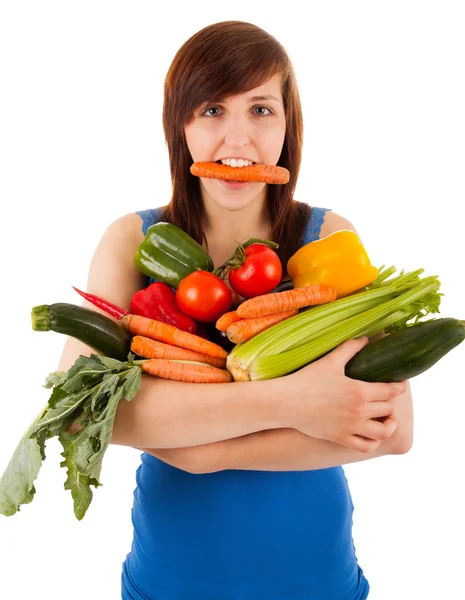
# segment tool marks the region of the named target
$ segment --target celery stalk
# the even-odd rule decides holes
[[[344,319],[363,312],[372,307],[393,299],[404,291],[414,288],[422,281],[436,281],[436,275],[420,281],[418,276],[425,270],[421,269],[405,274],[401,272],[398,276],[388,281],[384,280],[395,271],[395,266],[383,271],[381,267],[377,280],[370,285],[365,290],[323,305],[307,309],[297,315],[277,324],[255,336],[247,342],[235,346],[227,358],[227,367],[232,373],[247,370],[254,359],[270,355],[275,355],[305,343],[332,325],[339,323]]]
[[[414,288],[403,293],[397,297],[332,325],[323,332],[301,345],[292,349],[269,356],[259,356],[250,364],[247,370],[247,378],[254,380],[269,379],[290,373],[317,359],[347,340],[364,335],[372,335],[374,330],[380,331],[409,315],[420,314],[422,310],[436,311],[439,304],[439,282],[436,277],[430,277],[425,279]]]

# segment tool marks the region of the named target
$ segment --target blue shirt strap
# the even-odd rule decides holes
[[[320,231],[327,211],[332,209],[317,207],[311,207],[311,214],[309,219],[307,225],[303,240],[302,245],[304,245],[312,241],[318,240],[320,235]]]
[[[163,211],[163,207],[159,207],[154,209],[148,209],[135,212],[143,219],[142,229],[144,236],[145,236],[149,227],[159,221],[162,215]]]

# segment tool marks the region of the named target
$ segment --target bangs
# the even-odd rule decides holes
[[[286,79],[286,69],[281,65],[275,63],[271,63],[267,65],[260,64],[251,60],[246,62],[242,61],[238,61],[232,65],[228,61],[229,72],[225,72],[221,65],[215,65],[218,70],[218,74],[212,79],[210,70],[208,77],[202,77],[203,73],[198,73],[197,84],[191,94],[189,94],[190,98],[189,106],[186,106],[186,112],[185,117],[188,122],[193,115],[194,111],[202,105],[206,103],[212,104],[222,102],[228,97],[237,96],[252,90],[264,84],[275,75],[279,73],[283,74],[282,84]]]
[[[207,30],[201,31],[188,42],[189,47],[181,48],[176,59],[176,82],[169,74],[165,83],[167,95],[172,97],[178,111],[178,115],[184,124],[190,121],[195,110],[205,103],[219,102],[230,96],[240,95],[262,85],[276,74],[282,73],[282,88],[289,77],[290,66],[288,57],[281,45],[271,35],[264,36],[261,30],[243,23],[233,24],[225,24],[223,33],[220,26],[216,28],[214,35],[209,35]]]

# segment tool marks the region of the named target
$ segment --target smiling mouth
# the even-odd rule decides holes
[[[222,180],[225,181],[228,183],[247,183],[242,180]],[[222,165],[224,164],[221,160],[217,160],[216,163]],[[245,167],[230,167],[240,169]],[[253,162],[253,166],[254,165],[257,163]],[[226,166],[228,166],[227,164]]]

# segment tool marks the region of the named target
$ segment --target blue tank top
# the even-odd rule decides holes
[[[132,520],[134,530],[131,550],[122,565],[122,600],[365,600],[369,592],[369,584],[357,562],[352,536],[353,505],[347,481],[342,467],[303,471],[278,471],[227,470],[205,474],[191,474],[167,464],[144,452],[136,474]],[[313,208],[303,243],[318,239],[326,208]],[[162,208],[137,212],[142,217],[144,235],[149,226],[159,220]]]

